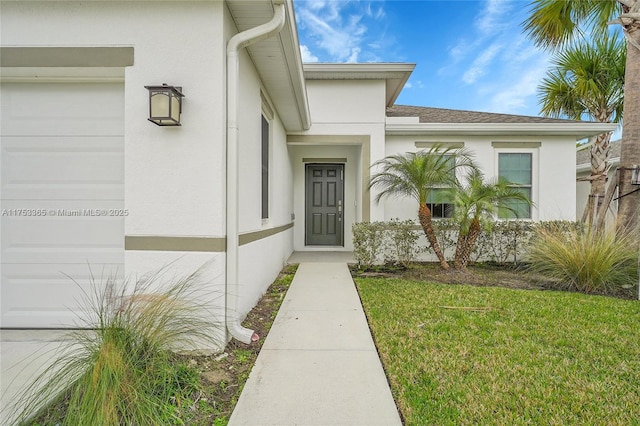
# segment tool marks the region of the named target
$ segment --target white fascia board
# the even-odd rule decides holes
[[[616,130],[618,125],[614,123],[573,122],[569,123],[434,123],[402,124],[386,123],[386,135],[440,135],[444,134],[451,135],[542,135],[575,136],[577,140],[602,133]]]
[[[387,108],[392,106],[407,82],[416,65],[413,63],[304,63],[304,75],[306,80],[385,80],[386,84],[386,90],[385,99]]]
[[[398,73],[411,73],[417,64],[409,63],[304,63],[305,78],[310,79],[343,79],[366,78],[370,79],[375,78],[387,78],[391,76],[396,77]]]
[[[308,130],[311,125],[311,118],[307,95],[302,59],[299,44],[298,34],[292,0],[286,0],[286,20],[284,28],[280,33],[281,38],[285,52],[285,56],[290,59],[287,62],[291,78],[292,87],[300,116],[300,121],[302,130]]]
[[[577,173],[586,172],[591,170],[591,165],[588,163],[584,163],[576,166],[576,171]],[[616,157],[614,158],[610,158],[609,161],[611,165],[612,168],[615,168],[619,166],[620,162],[620,157]]]

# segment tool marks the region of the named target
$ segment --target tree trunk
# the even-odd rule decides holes
[[[605,195],[604,201],[600,207],[597,216],[597,220],[595,224],[595,231],[598,232],[604,231],[607,223],[605,223],[608,210],[612,200],[619,181],[618,176],[619,171],[616,169],[616,174],[614,178],[610,183]]]
[[[610,169],[609,154],[611,133],[604,133],[597,136],[590,150],[591,173],[590,178],[590,194],[587,200],[587,204],[585,210],[585,215],[582,220],[592,227],[596,218],[596,214],[604,197],[606,188],[607,175]]]
[[[461,262],[462,254],[467,244],[467,240],[468,232],[466,235],[460,230],[457,241],[454,259],[454,269],[465,269]]]
[[[473,249],[476,241],[481,231],[479,219],[474,218],[470,225],[468,234],[464,238],[464,242],[462,246],[456,248],[456,254],[454,264],[455,269],[465,269],[468,263]]]
[[[426,204],[420,204],[418,214],[420,223],[427,238],[434,252],[439,259],[440,265],[443,269],[448,270],[450,267],[446,260],[442,251],[439,246],[435,232],[432,225],[431,214],[430,210]]]
[[[632,192],[640,187],[631,184],[631,166],[640,164],[640,47],[640,21],[637,20],[631,24],[626,26],[628,37],[635,41],[636,46],[628,41],[628,47],[625,76],[623,132],[622,136],[619,181],[618,219],[617,226],[618,234],[630,229],[638,234],[638,218],[640,207],[640,191]]]

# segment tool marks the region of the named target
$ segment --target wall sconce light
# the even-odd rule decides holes
[[[640,185],[640,166],[638,165],[634,165],[630,168],[632,169],[631,178],[631,184],[634,185]]]
[[[181,126],[180,120],[180,116],[182,108],[182,99],[184,96],[182,92],[182,87],[164,84],[160,86],[144,86],[149,92],[149,116],[148,120],[159,126]]]

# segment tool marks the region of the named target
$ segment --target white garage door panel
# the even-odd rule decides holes
[[[3,84],[1,90],[1,200],[0,237],[1,315],[0,326],[45,328],[78,327],[78,317],[84,316],[82,307],[83,291],[91,293],[103,287],[110,273],[123,273],[124,253],[124,151],[124,90],[122,84],[81,83],[69,84],[36,83],[32,84]],[[96,277],[97,289],[90,286],[90,267]]]
[[[83,214],[82,210],[66,210],[61,203],[56,203],[50,214],[38,217],[18,216],[2,216],[2,243],[3,263],[58,263],[62,264],[73,263],[118,263],[122,261],[123,241],[123,217],[95,216],[63,216],[63,214]],[[98,206],[87,213],[105,210]],[[54,217],[53,212],[61,213]],[[2,209],[6,209],[5,202]]]
[[[87,135],[96,136],[123,135],[124,106],[114,110],[113,105],[122,104],[123,95],[122,84],[2,84],[2,97],[3,135],[37,135],[41,136],[60,135]]]
[[[4,265],[2,273],[2,307],[3,323],[18,324],[22,327],[39,328],[46,324],[50,328],[75,328],[83,325],[82,320],[89,319],[87,309],[88,303],[83,300],[84,294],[92,296],[95,288],[101,288],[106,284],[109,273],[113,273],[118,279],[122,279],[122,265],[107,265],[91,268],[94,278],[95,285],[91,285],[91,281],[89,266],[85,265],[40,265],[36,268],[31,265]],[[28,298],[24,297],[28,293]]]
[[[2,175],[3,199],[72,199],[122,199],[123,172],[123,137],[83,137],[3,137],[2,148]]]

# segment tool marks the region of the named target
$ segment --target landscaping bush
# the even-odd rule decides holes
[[[84,327],[91,329],[71,332],[61,355],[21,396],[17,403],[24,407],[16,422],[24,422],[33,417],[47,419],[45,423],[65,425],[184,424],[179,402],[186,399],[198,388],[198,373],[174,361],[173,349],[195,349],[198,344],[219,347],[225,343],[213,341],[213,336],[220,335],[221,324],[212,322],[212,313],[205,308],[203,300],[211,299],[196,287],[201,284],[200,271],[166,285],[160,283],[165,280],[166,269],[149,278],[130,284],[110,278],[99,285],[92,281],[93,294],[85,294],[85,302],[94,319]],[[64,413],[51,413],[50,409],[59,411],[62,405]]]
[[[354,249],[354,256],[361,268],[368,269],[375,265],[383,264],[408,266],[415,258],[420,249],[417,243],[420,235],[419,229],[413,221],[409,220],[401,221],[396,219],[386,222],[361,222],[352,226]]]
[[[422,235],[421,227],[410,220],[393,219],[386,222],[364,222],[353,225],[352,229],[354,241],[354,255],[359,265],[365,269],[382,264],[399,264],[406,267],[411,261],[416,261],[426,249],[418,244]],[[535,233],[535,229],[552,229],[567,235],[584,229],[584,223],[568,221],[558,221],[536,222],[521,220],[486,222],[477,240],[471,255],[471,262],[494,262],[499,264],[520,263],[527,258],[530,241]],[[458,224],[452,219],[439,219],[433,221],[433,228],[440,246],[447,260],[452,260],[457,239]],[[427,245],[426,252],[432,254],[431,248]]]
[[[597,232],[579,227],[572,228],[559,223],[536,226],[536,232],[529,249],[528,254],[532,270],[558,282],[564,283],[569,288],[585,292],[599,292],[618,287],[631,287],[637,283],[638,254],[638,241],[633,233],[617,237],[614,233]]]
[[[514,263],[521,261],[527,247],[532,234],[533,227],[533,223],[529,221],[513,220],[508,221],[502,221],[488,222],[479,237],[475,249],[472,253],[472,261],[491,261],[499,264]],[[575,222],[565,222],[568,224]]]
[[[386,244],[384,248],[385,258],[385,263],[390,263],[399,264],[406,268],[414,259],[419,250],[417,243],[419,238],[419,234],[413,221],[409,220],[401,221],[398,219],[393,219],[386,223],[384,234],[386,238]]]
[[[368,268],[379,263],[382,257],[384,222],[361,222],[353,225],[352,227],[354,250],[354,256],[361,267]]]

